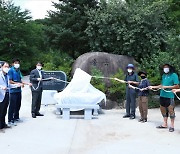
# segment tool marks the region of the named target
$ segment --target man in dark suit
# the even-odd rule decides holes
[[[42,92],[43,91],[42,84],[42,79],[44,79],[44,75],[42,69],[41,71],[42,67],[42,63],[40,62],[39,61],[36,65],[36,69],[32,70],[30,74],[30,81],[32,84],[31,88],[32,94],[32,111],[31,109],[32,117],[35,118],[37,117],[35,116],[44,116],[44,115],[39,113],[41,104]]]

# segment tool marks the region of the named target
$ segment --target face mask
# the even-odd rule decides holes
[[[169,68],[164,68],[163,71],[164,69],[164,73],[169,73]]]
[[[6,74],[7,72],[8,74],[9,68],[3,68],[3,70]]]
[[[14,64],[14,66],[17,70],[20,66],[20,64]]]
[[[36,68],[39,70],[43,69],[42,68],[42,66],[37,66]]]
[[[128,73],[132,73],[132,69],[127,69]]]
[[[141,76],[140,75],[141,79],[145,79],[147,77],[145,76]]]

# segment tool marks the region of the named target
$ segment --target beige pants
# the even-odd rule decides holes
[[[146,96],[139,96],[138,99],[139,104],[139,108],[140,114],[142,119],[147,119],[148,109],[148,97]]]

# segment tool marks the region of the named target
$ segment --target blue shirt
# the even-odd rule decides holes
[[[22,76],[20,70],[18,69],[16,69],[13,67],[12,66],[8,73],[9,77],[9,80],[13,80],[12,81],[21,83]],[[10,93],[14,93],[21,92],[21,87],[17,87],[19,88],[12,88],[10,89]]]
[[[148,79],[146,78],[141,80],[139,85],[138,88],[143,89],[141,88],[146,88],[151,85],[150,84],[150,83]],[[141,91],[139,89],[138,94],[138,96],[148,96],[149,92],[149,90],[145,90]]]

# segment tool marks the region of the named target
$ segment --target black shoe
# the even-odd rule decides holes
[[[123,118],[129,118],[131,116],[129,115],[124,115]]]
[[[140,122],[141,122],[145,119],[141,118],[137,121]]]
[[[4,128],[13,128],[9,125],[5,124]]]
[[[169,130],[169,132],[174,132],[174,128],[170,127]]]
[[[147,122],[147,119],[143,119],[142,123],[143,121],[143,123]]]
[[[36,118],[36,114],[32,114],[32,118]]]
[[[45,116],[43,114],[37,113],[37,114],[34,115],[38,116]]]
[[[129,119],[135,119],[135,116],[133,115],[131,115]]]

